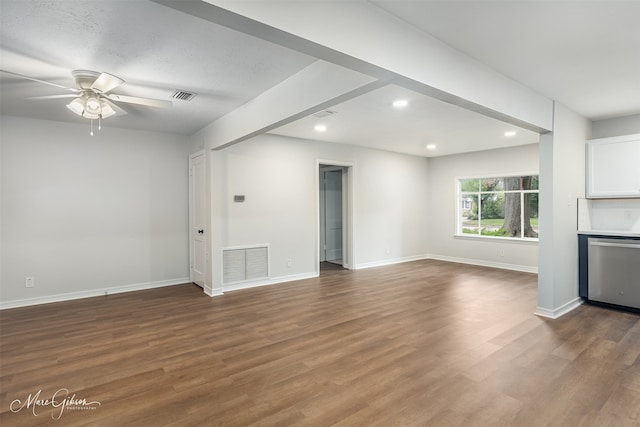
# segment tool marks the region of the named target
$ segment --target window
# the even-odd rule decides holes
[[[467,236],[481,236],[538,240],[538,200],[539,196],[538,175],[527,175],[525,176],[510,176],[483,178],[465,178],[457,180],[457,234]]]

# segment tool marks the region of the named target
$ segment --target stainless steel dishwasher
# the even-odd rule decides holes
[[[622,239],[588,238],[588,275],[589,279],[588,296],[589,300],[601,302],[640,309],[640,239]]]

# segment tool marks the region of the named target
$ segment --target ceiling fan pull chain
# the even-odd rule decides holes
[[[98,118],[98,129],[100,132],[101,128],[101,121],[102,115],[99,115]]]
[[[90,135],[92,136],[94,135],[93,130],[93,119],[91,119],[91,128]]]

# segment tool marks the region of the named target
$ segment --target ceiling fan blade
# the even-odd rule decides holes
[[[26,99],[54,99],[71,98],[75,98],[79,96],[76,94],[64,94],[62,95],[56,95],[40,96],[30,97]]]
[[[112,101],[129,103],[162,108],[167,108],[172,106],[172,102],[163,100],[135,97],[122,95],[110,94],[106,94],[105,97]]]
[[[101,73],[91,86],[91,89],[96,92],[104,94],[110,91],[124,83],[123,79],[107,73]]]
[[[12,72],[5,70],[0,70],[0,72],[1,72],[29,80],[48,85],[56,87],[77,93],[78,92],[79,92],[77,89],[68,87],[51,82],[35,78]]]

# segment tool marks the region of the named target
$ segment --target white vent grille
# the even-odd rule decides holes
[[[197,94],[190,92],[178,89],[172,94],[172,98],[181,100],[186,101],[191,101]]]
[[[223,249],[223,284],[230,284],[268,278],[268,246],[264,245],[256,246],[238,248],[229,248]]]
[[[323,118],[332,115],[337,114],[337,112],[332,110],[323,110],[312,114],[312,117],[319,118]]]

